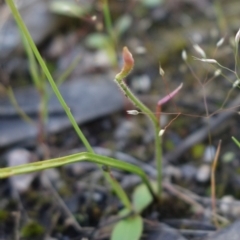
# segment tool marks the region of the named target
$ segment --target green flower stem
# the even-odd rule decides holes
[[[41,82],[40,72],[38,70],[38,66],[36,60],[36,59],[32,50],[28,43],[28,42],[23,33],[20,31],[20,33],[25,50],[26,51],[29,62],[29,68],[31,77],[38,91],[42,91],[41,90],[43,87],[44,83]],[[20,29],[20,26],[18,24],[19,28]]]
[[[126,171],[138,175],[147,186],[154,199],[156,199],[156,197],[149,181],[146,175],[142,169],[134,165],[112,158],[92,153],[84,152],[83,153],[79,153],[63,157],[47,160],[31,163],[21,165],[17,166],[4,168],[0,169],[0,178],[6,178],[11,176],[29,173],[44,170],[50,168],[54,168],[73,163],[84,161],[89,161],[97,164],[104,165]]]
[[[109,36],[110,42],[109,46],[107,48],[108,51],[111,56],[111,58],[113,62],[113,66],[117,66],[117,57],[115,49],[117,44],[117,39],[114,33],[113,29],[111,16],[109,6],[109,0],[103,0],[102,2],[103,12],[104,20],[107,32]]]
[[[148,116],[154,124],[154,125],[159,123],[158,122],[155,116],[148,107],[147,107],[136,97],[135,96],[122,79],[115,78],[115,81],[123,92],[126,97],[138,108]]]
[[[115,81],[123,92],[126,97],[138,108],[148,116],[153,124],[155,132],[155,155],[157,167],[158,177],[157,175],[158,190],[158,194],[160,197],[162,190],[162,153],[161,140],[161,136],[159,136],[160,126],[158,119],[156,117],[151,110],[140,101],[132,92],[127,86],[120,76],[119,78],[115,78]]]
[[[48,69],[37,48],[32,38],[21,17],[17,9],[12,0],[6,0],[6,2],[11,10],[12,13],[21,31],[25,37],[39,63],[49,82],[53,90],[59,101],[66,113],[70,121],[79,137],[82,141],[88,152],[93,153],[95,153],[94,152],[91,146],[79,127],[73,116],[69,107],[68,107],[56,85]],[[106,175],[109,175],[109,173],[104,172],[104,176],[110,181],[111,186],[122,201],[124,202],[126,201],[122,199],[128,199],[126,194],[123,190],[120,192],[115,188],[116,184],[114,184],[111,177]],[[129,200],[128,201],[127,208],[130,204]],[[124,196],[122,195],[124,192]]]
[[[103,10],[104,18],[107,30],[108,33],[111,38],[112,38],[112,34],[113,36],[112,32],[113,26],[112,28],[112,23],[109,7],[108,0],[103,0]]]

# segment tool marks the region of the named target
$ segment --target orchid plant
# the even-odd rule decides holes
[[[115,225],[111,239],[114,240],[122,239],[129,240],[136,240],[140,238],[143,230],[143,220],[139,214],[154,200],[159,205],[162,189],[162,136],[165,130],[161,128],[160,120],[161,106],[171,99],[180,91],[182,84],[175,90],[157,102],[157,111],[155,114],[139,100],[128,87],[125,83],[124,79],[129,75],[134,65],[134,59],[127,47],[123,47],[123,56],[124,64],[120,72],[116,75],[114,80],[123,92],[126,97],[131,101],[138,110],[128,110],[128,114],[136,115],[140,113],[146,114],[151,119],[155,134],[155,155],[158,174],[156,184],[150,181],[142,169],[137,166],[112,158],[96,154],[76,122],[69,108],[64,100],[55,83],[29,32],[24,23],[13,1],[14,0],[5,0],[11,10],[21,32],[24,36],[30,48],[48,80],[51,87],[66,113],[72,125],[80,139],[86,147],[87,151],[71,155],[17,166],[4,168],[0,169],[0,178],[7,178],[16,175],[29,173],[57,167],[81,161],[89,161],[99,165],[103,170],[104,175],[110,184],[112,188],[123,204],[124,210],[120,212],[121,220]],[[132,204],[126,193],[121,186],[116,180],[111,173],[110,167],[115,168],[138,175],[142,180],[143,184],[136,188],[133,194],[133,199]],[[160,74],[164,74],[163,69]]]

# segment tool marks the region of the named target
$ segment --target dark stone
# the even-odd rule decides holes
[[[62,95],[75,118],[78,124],[87,122],[122,109],[124,105],[124,98],[121,92],[115,83],[107,77],[98,75],[99,76],[87,76],[83,79],[79,79],[66,82],[59,88]],[[8,114],[5,118],[3,114],[0,117],[0,146],[4,147],[10,144],[13,144],[23,140],[36,137],[38,132],[37,126],[32,125],[22,120],[19,116],[11,117]],[[71,126],[70,122],[53,92],[49,101],[48,108],[50,113],[46,128],[48,133],[54,133],[59,132]],[[39,107],[39,95],[35,88],[29,87],[24,89],[16,90],[15,95],[18,103],[23,110],[32,111],[36,111]],[[4,97],[0,96],[0,112],[10,112],[13,116],[14,109],[6,96]],[[33,119],[37,124],[37,113]]]

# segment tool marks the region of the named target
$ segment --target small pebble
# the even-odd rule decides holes
[[[151,87],[151,81],[149,76],[145,74],[144,75],[138,76],[133,78],[131,82],[131,86],[134,92],[138,92],[145,93],[149,92],[149,91]]]
[[[111,61],[109,57],[109,56],[106,51],[100,50],[96,52],[93,59],[94,66],[97,67],[103,68],[107,68],[111,66]]]
[[[99,202],[103,201],[103,194],[102,194],[98,192],[96,192],[92,193],[87,191],[87,192],[84,193],[84,195],[87,200],[90,200],[95,202]]]
[[[213,160],[215,156],[216,150],[217,149],[213,146],[207,146],[205,149],[203,156],[203,161],[206,163],[211,163]]]
[[[229,163],[233,161],[234,161],[234,160],[236,157],[234,152],[227,152],[225,153],[224,153],[222,157],[222,161],[225,163]]]
[[[240,214],[240,202],[237,202],[234,198],[234,197],[230,195],[225,195],[227,196],[222,197],[221,202],[219,207],[222,214],[224,214],[226,216],[233,218],[239,218]]]
[[[118,147],[118,149],[121,149],[125,147],[128,143],[134,139],[143,138],[144,133],[143,129],[141,129],[135,121],[131,120],[123,120],[118,126],[114,133],[114,137],[117,143]]]
[[[52,169],[48,169],[43,172],[43,174],[41,174],[40,179],[41,177],[41,182],[44,187],[49,187],[49,181],[56,189],[60,189],[64,184],[62,180],[58,170],[54,168],[50,168]]]
[[[143,46],[138,46],[135,48],[135,52],[138,54],[145,54],[147,51],[145,47]]]
[[[11,150],[6,156],[7,163],[9,167],[25,164],[32,162],[34,160],[36,160],[36,156],[27,150],[25,149],[13,149],[15,150]],[[35,177],[37,173],[29,173],[27,174],[13,176],[9,179],[11,179],[11,183],[14,189],[22,193],[28,190],[30,185]]]
[[[191,180],[195,178],[197,172],[197,168],[195,166],[188,164],[181,166],[180,171],[181,169],[181,173],[184,179],[189,180]]]
[[[210,178],[211,169],[209,165],[205,164],[204,164],[200,166],[197,172],[196,176],[196,180],[199,182],[203,183],[207,182]]]
[[[178,180],[181,179],[182,175],[181,170],[180,170],[176,167],[170,165],[168,166],[164,169],[164,173],[166,176],[166,177],[178,179]]]
[[[240,222],[239,220],[232,223],[231,223],[226,227],[224,227],[221,229],[212,234],[210,234],[202,239],[207,240],[239,240],[240,238],[240,230],[239,232],[240,226]]]
[[[227,196],[222,197],[221,202],[219,207],[221,212],[223,213],[221,214],[227,215],[229,214],[231,210],[231,206],[234,200],[233,196],[229,195],[225,195]]]

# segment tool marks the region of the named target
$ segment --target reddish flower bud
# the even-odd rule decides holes
[[[123,50],[123,59],[124,63],[123,67],[120,72],[120,73],[117,74],[115,78],[116,80],[120,81],[124,78],[130,73],[133,68],[134,64],[134,60],[132,55],[130,51],[129,51],[127,47],[124,47]]]

